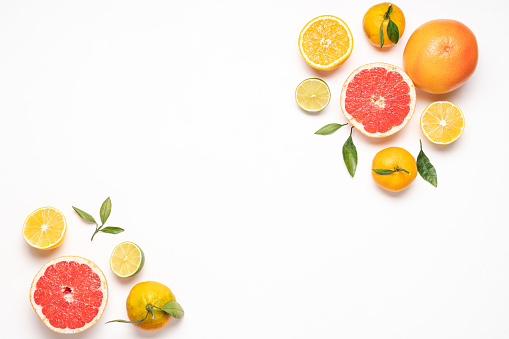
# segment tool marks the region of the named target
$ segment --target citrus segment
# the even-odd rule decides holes
[[[458,139],[463,132],[465,124],[463,113],[457,106],[450,102],[444,101],[439,101],[428,105],[421,115],[420,123],[422,132],[432,142],[438,144],[449,144]]]
[[[44,207],[36,210],[29,215],[26,219],[23,226],[23,235],[28,244],[39,249],[51,249],[60,245],[65,237],[67,226],[65,218],[61,212],[52,207]]]
[[[306,111],[311,112],[317,112],[322,110],[329,104],[330,100],[330,91],[328,86],[323,80],[315,78],[311,78],[303,81],[299,84],[296,90],[295,94],[296,100],[299,106]]]
[[[306,62],[313,67],[320,70],[330,70],[342,64],[351,54],[353,47],[353,40],[351,32],[349,28],[344,21],[337,17],[329,15],[325,15],[316,18],[307,23],[299,35],[299,49]]]
[[[145,258],[144,254],[140,247],[134,243],[126,241],[120,244],[115,247],[110,258],[110,266],[112,270],[117,276],[122,277],[129,277],[134,275],[139,272],[142,268],[144,264]]]
[[[43,323],[52,330],[59,333],[78,333],[91,327],[101,316],[107,303],[108,295],[107,282],[101,270],[93,263],[87,259],[75,256],[64,256],[52,260],[42,267],[33,280],[30,291],[30,300],[33,308]]]
[[[411,118],[415,109],[416,101],[415,89],[411,80],[403,71],[394,65],[383,63],[372,63],[360,67],[350,74],[343,86],[341,96],[341,107],[345,116],[359,131],[368,136],[377,138],[391,135],[402,129]]]

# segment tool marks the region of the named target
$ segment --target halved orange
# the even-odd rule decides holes
[[[421,116],[420,123],[421,129],[425,136],[432,142],[436,144],[449,144],[458,139],[463,132],[465,124],[463,113],[455,104],[447,101],[438,101],[432,103],[426,107]]]
[[[298,42],[300,51],[306,62],[311,66],[320,70],[330,70],[337,67],[346,61],[352,52],[353,46],[353,40],[351,31],[344,21],[335,16],[329,15],[324,15],[316,18],[307,23],[300,33]]]
[[[28,244],[39,249],[51,249],[59,246],[65,237],[67,226],[65,218],[60,211],[52,207],[42,207],[31,213],[26,219],[23,226],[23,235]]]

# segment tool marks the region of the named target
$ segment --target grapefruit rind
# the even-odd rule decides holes
[[[313,19],[305,25],[300,34],[298,42],[299,44],[299,50],[301,54],[307,63],[314,68],[320,70],[331,70],[341,65],[348,59],[352,52],[353,48],[353,36],[347,24],[343,20],[338,17],[330,15],[323,15]],[[325,65],[316,63],[311,60],[307,54],[303,45],[304,39],[303,40],[304,35],[311,25],[321,20],[326,20],[329,19],[335,21],[345,29],[349,43],[348,47],[345,53],[339,58],[330,63]]]
[[[40,319],[48,328],[57,333],[70,334],[78,333],[86,330],[95,324],[99,319],[103,313],[107,303],[108,297],[108,287],[106,279],[103,273],[98,266],[89,260],[78,256],[61,256],[50,261],[41,268],[36,275],[33,280],[30,291],[30,301],[34,310]],[[67,328],[63,329],[52,326],[47,318],[42,311],[42,307],[35,302],[34,298],[34,294],[37,289],[36,285],[39,280],[45,273],[46,269],[50,266],[63,261],[74,261],[80,264],[85,264],[89,266],[93,272],[97,274],[101,281],[100,291],[103,293],[103,298],[97,314],[93,320],[87,323],[82,327],[74,329]]]
[[[343,84],[341,95],[341,107],[344,115],[356,129],[368,137],[381,138],[389,136],[401,130],[411,119],[415,110],[416,102],[416,93],[414,84],[408,75],[400,68],[391,64],[381,62],[377,62],[364,65],[359,67],[352,72]],[[366,131],[363,124],[355,119],[351,114],[349,114],[346,108],[346,93],[351,80],[362,70],[374,68],[375,67],[382,67],[390,71],[396,71],[401,75],[404,81],[408,84],[409,88],[410,103],[409,104],[409,112],[401,124],[394,126],[386,132],[375,132],[375,133]]]

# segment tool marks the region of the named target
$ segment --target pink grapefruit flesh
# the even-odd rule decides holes
[[[94,263],[87,259],[75,256],[64,256],[52,260],[42,267],[34,278],[30,292],[30,298],[32,306],[42,322],[52,330],[59,333],[78,333],[90,328],[101,316],[105,308],[108,297],[107,283],[103,273]]]
[[[415,109],[416,101],[415,88],[411,80],[402,69],[390,64],[378,62],[365,65],[358,68],[350,74],[343,86],[341,96],[341,105],[343,113],[353,126],[367,136],[377,138],[389,136],[401,130],[411,118]]]

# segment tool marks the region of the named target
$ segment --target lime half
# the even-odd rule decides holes
[[[328,85],[322,80],[317,78],[310,78],[301,82],[298,86],[295,93],[296,100],[299,106],[306,111],[311,112],[317,112],[322,110],[329,104],[331,95]]]
[[[134,275],[139,272],[142,268],[144,264],[145,258],[144,254],[140,247],[134,243],[126,241],[121,243],[115,247],[111,255],[110,260],[110,266],[112,270],[117,276],[122,277],[129,277]]]

